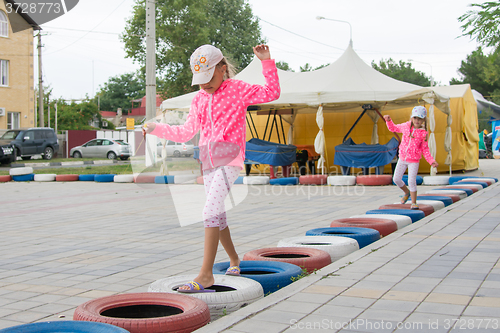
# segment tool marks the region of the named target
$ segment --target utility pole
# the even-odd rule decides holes
[[[42,69],[42,47],[41,34],[39,30],[38,35],[38,60],[39,82],[39,93],[38,97],[39,119],[39,125],[40,127],[44,127],[44,107],[43,102],[44,92],[43,88]]]
[[[156,76],[155,78],[156,71],[155,42],[155,0],[147,0],[146,3],[146,120],[150,120],[156,117]]]

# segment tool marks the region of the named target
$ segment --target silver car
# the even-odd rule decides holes
[[[167,154],[167,156],[170,156],[179,157],[183,155],[188,157],[193,155],[194,151],[194,145],[190,142],[183,143],[179,143],[172,141],[167,140],[165,145]],[[159,142],[157,146],[157,152],[158,156],[161,156],[161,151],[162,153],[163,146],[161,142]]]
[[[91,157],[98,157],[102,158],[115,159],[119,158],[122,160],[127,160],[132,154],[130,145],[122,140],[104,139],[93,139],[80,146],[76,146],[70,150],[70,156],[74,158]]]

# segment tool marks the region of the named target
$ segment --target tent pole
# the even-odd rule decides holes
[[[284,130],[283,121],[283,120],[281,116],[282,115],[279,115],[281,126],[283,136],[284,140],[284,144],[286,144],[286,138]]]
[[[249,129],[251,133],[253,139],[255,137],[251,126],[250,125],[249,121],[248,120],[248,115],[246,115],[246,122]]]
[[[353,129],[357,124],[364,114],[366,113],[367,109],[363,109],[363,111],[359,117],[357,119],[353,125],[344,137],[342,141],[343,143],[344,141],[345,143],[346,139],[349,135]]]
[[[259,139],[258,133],[255,125],[253,119],[251,112],[248,112],[248,114],[250,117],[257,139]]]
[[[265,140],[266,135],[268,126],[271,113],[271,110],[269,110],[268,119],[267,117],[266,125],[264,133],[263,140]]]

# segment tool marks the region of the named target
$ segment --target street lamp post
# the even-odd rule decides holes
[[[352,39],[352,27],[350,23],[346,21],[334,19],[326,18],[321,16],[317,16],[316,19],[319,20],[326,20],[339,22],[346,23],[349,25],[350,31],[350,40],[349,44],[352,48],[353,44]]]
[[[419,63],[425,64],[429,66],[430,66],[430,73],[431,73],[430,77],[431,83],[430,81],[430,86],[433,87],[434,85],[434,80],[432,72],[432,65],[430,63],[418,61],[411,59],[409,59],[407,60],[411,61]]]

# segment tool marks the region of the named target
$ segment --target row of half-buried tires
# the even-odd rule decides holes
[[[211,288],[220,292],[196,294],[198,298],[203,299],[209,304],[209,312],[212,320],[225,313],[229,313],[242,307],[262,297],[264,288],[271,292],[290,283],[291,278],[298,276],[301,271],[296,265],[300,266],[309,272],[313,271],[329,264],[333,258],[331,253],[313,249],[306,246],[325,245],[325,239],[342,237],[355,238],[356,248],[365,246],[383,236],[397,230],[399,225],[394,220],[371,218],[373,219],[352,218],[333,221],[328,231],[319,233],[323,236],[307,236],[295,242],[288,244],[281,242],[277,246],[292,245],[292,247],[283,247],[255,250],[246,254],[241,264],[242,276],[250,277],[254,281],[250,283],[250,279],[232,277],[223,275],[230,263],[222,263],[214,265],[214,273],[216,273],[216,284]],[[120,319],[115,318],[110,321],[101,321],[117,324],[117,320],[121,320],[120,327],[127,327],[126,322],[133,320],[137,324],[137,318],[120,318],[126,317],[127,313],[137,313],[151,306],[151,304],[142,304],[142,300],[136,304],[126,303],[116,307],[115,295],[104,299],[91,301],[91,306],[86,303],[78,308],[90,308],[101,317],[104,313],[111,317],[117,315]],[[177,288],[192,277],[188,276],[178,276],[159,280],[150,286],[150,291],[175,293]],[[162,327],[161,320],[153,318],[147,330],[130,330],[130,332],[160,332],[152,329],[156,327]],[[181,331],[186,332],[192,331],[194,327],[181,328],[176,325],[172,331],[172,324],[169,331],[164,325],[161,332]],[[242,298],[231,296],[232,302],[228,302],[225,298],[220,296],[224,293],[238,291]],[[75,312],[75,319],[92,318],[87,312],[83,314]],[[259,275],[270,275],[272,279],[256,282]],[[285,263],[258,262],[252,260],[286,261]],[[335,230],[338,237],[325,237],[325,235],[332,235],[331,229]],[[165,311],[155,303],[153,311]],[[351,225],[356,226],[351,228],[343,228],[338,226]],[[365,227],[374,228],[368,235]],[[167,319],[171,320],[179,314],[174,313]],[[243,287],[237,283],[249,284],[249,288]],[[343,257],[342,253],[336,252],[336,256]],[[277,272],[275,267],[279,267],[283,272]],[[202,325],[206,324],[198,321],[196,325]],[[314,231],[309,231],[307,235],[312,235]],[[290,271],[289,267],[295,267],[295,270]],[[346,249],[345,256],[351,251]],[[280,275],[283,280],[278,280]],[[170,309],[166,311],[178,311]],[[183,313],[187,309],[182,309]],[[392,208],[389,204],[388,208]]]

